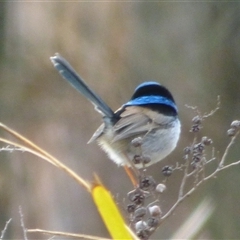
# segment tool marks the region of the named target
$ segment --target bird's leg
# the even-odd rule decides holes
[[[133,163],[126,154],[125,157],[127,158],[130,165],[130,167],[125,165],[124,168],[133,185],[135,187],[139,186],[138,185],[138,180],[140,176],[140,172],[139,171]]]
[[[130,180],[135,188],[138,186],[138,181],[135,175],[135,173],[131,167],[125,166],[124,167],[125,171],[127,174]]]

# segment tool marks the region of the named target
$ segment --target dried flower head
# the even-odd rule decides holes
[[[188,147],[185,147],[183,151],[185,155],[192,153],[191,152],[191,147],[187,146]]]
[[[141,178],[139,182],[140,182],[139,185],[140,188],[144,190],[151,190],[155,189],[156,185],[156,183],[152,176],[146,176],[142,178]]]
[[[163,175],[167,177],[171,176],[171,175],[173,171],[173,167],[168,165],[167,165],[163,167],[162,170]]]
[[[137,205],[140,205],[144,203],[145,197],[144,193],[141,189],[137,188],[138,189],[135,189],[132,191],[128,193],[128,196],[129,200]]]
[[[204,151],[205,147],[206,146],[202,143],[198,143],[194,145],[193,148],[193,153],[202,153]]]
[[[200,125],[198,124],[194,124],[191,129],[190,132],[194,132],[195,133],[200,131]]]
[[[133,160],[132,160],[134,164],[139,164],[143,162],[143,157],[139,155],[134,155]]]
[[[130,204],[128,204],[127,207],[127,212],[129,213],[133,213],[134,212],[136,208],[136,204],[132,203]]]
[[[159,224],[160,220],[159,222],[159,218],[153,217],[149,217],[151,218],[147,219],[147,225],[151,228],[156,228]]]
[[[212,144],[213,143],[212,139],[211,139],[206,136],[202,137],[202,138],[201,142],[205,145],[207,146]]]
[[[192,162],[197,163],[199,163],[200,162],[202,158],[202,154],[200,153],[194,153],[192,158]]]
[[[145,229],[141,230],[136,232],[136,233],[138,237],[142,240],[146,240],[149,239],[150,235],[150,231],[148,229]]]
[[[202,118],[198,115],[194,117],[193,117],[192,121],[194,124],[198,124],[198,125],[202,123]]]

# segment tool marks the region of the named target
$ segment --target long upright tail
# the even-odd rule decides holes
[[[64,79],[66,80],[76,89],[94,104],[96,110],[100,111],[100,113],[107,117],[112,118],[114,115],[114,113],[108,105],[95,93],[90,89],[77,73],[69,63],[61,56],[59,54],[55,54],[55,56],[51,57],[50,58],[54,66],[59,72]]]

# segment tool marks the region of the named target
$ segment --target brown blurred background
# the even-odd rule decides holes
[[[203,134],[212,138],[217,152],[221,157],[229,140],[225,133],[232,120],[240,118],[240,3],[201,3],[123,2],[0,2],[0,121],[18,131],[61,160],[88,180],[93,179],[93,172],[97,173],[104,183],[111,191],[122,207],[123,198],[132,187],[123,170],[107,159],[106,155],[94,144],[86,145],[92,134],[101,123],[101,117],[94,111],[93,106],[59,76],[48,58],[58,51],[72,64],[91,87],[115,110],[128,99],[137,85],[146,80],[155,80],[167,86],[174,95],[178,104],[182,127],[181,140],[175,152],[162,163],[149,168],[148,172],[161,180],[161,167],[169,161],[182,161],[182,149],[193,140],[193,136],[189,132],[193,112],[185,107],[186,104],[198,107],[204,112],[215,108],[217,96],[221,94],[221,110],[206,122]],[[18,207],[21,204],[26,227],[91,234],[104,237],[108,236],[88,193],[62,172],[45,162],[31,155],[17,152],[11,153],[2,152],[0,164],[0,231],[7,220],[13,217],[6,238],[17,239],[23,238]],[[169,238],[206,195],[213,199],[215,207],[214,214],[199,234],[199,238],[220,239],[237,239],[240,235],[240,165],[220,174],[202,187],[179,207],[177,211],[166,221],[153,237],[157,239]],[[168,191],[169,197],[162,202],[163,212],[175,201],[178,179],[171,178],[172,184]],[[229,161],[240,159],[239,140],[229,155]],[[48,238],[45,236],[29,234],[29,238]],[[10,137],[1,132],[1,136]]]

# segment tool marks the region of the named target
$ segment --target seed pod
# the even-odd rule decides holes
[[[231,123],[230,127],[231,125],[231,128],[235,128],[236,129],[240,127],[240,121],[239,120],[235,120]]]
[[[135,220],[136,219],[138,219],[144,217],[146,215],[147,211],[145,207],[140,207],[136,209],[134,213]]]
[[[203,144],[207,146],[212,144],[213,143],[212,139],[209,138],[205,136],[201,138],[203,139],[201,140]]]
[[[157,215],[157,217],[161,216],[162,212],[159,206],[157,205],[152,205],[154,206],[150,206],[148,209],[151,216],[156,217]]]
[[[139,221],[135,223],[135,227],[136,231],[140,231],[146,229],[147,225],[145,221],[139,220],[141,221]]]
[[[147,164],[151,162],[151,158],[146,156],[143,156],[142,161],[143,164]]]
[[[235,136],[236,132],[236,129],[235,128],[231,128],[227,131],[227,135],[230,137],[231,137]]]
[[[163,193],[166,189],[166,185],[165,184],[161,184],[161,183],[157,185],[156,188],[156,192],[161,193]]]

